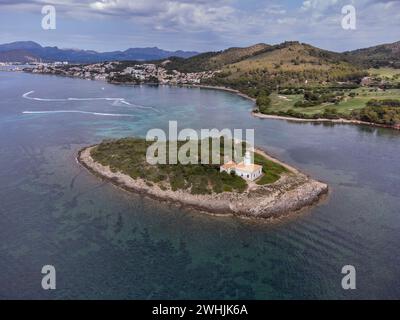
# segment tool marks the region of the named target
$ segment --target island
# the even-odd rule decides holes
[[[150,165],[146,160],[146,151],[152,143],[140,138],[125,138],[116,140],[106,140],[97,145],[86,147],[79,151],[77,160],[92,173],[126,190],[144,195],[154,199],[170,202],[186,208],[218,215],[231,215],[246,218],[276,219],[301,210],[317,203],[328,193],[328,185],[312,179],[298,170],[270,156],[260,149],[254,149],[254,162],[250,166],[256,175],[252,177],[241,177],[234,171],[226,170],[235,166],[242,168],[242,172],[246,172],[248,153],[244,155],[243,162],[232,166],[232,162],[226,162],[221,165],[187,164],[162,164]],[[223,150],[223,142],[220,143],[221,150]],[[263,171],[258,174],[258,169]]]

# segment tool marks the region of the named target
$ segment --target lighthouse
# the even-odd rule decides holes
[[[234,172],[238,176],[244,178],[242,179],[253,181],[257,179],[262,176],[262,172],[263,168],[261,165],[254,164],[252,160],[251,155],[249,151],[247,151],[242,162],[238,164],[232,161],[226,163],[220,167],[220,171],[229,173]]]
[[[251,158],[250,152],[248,151],[246,151],[244,158],[244,164],[245,166],[249,166],[253,164]]]

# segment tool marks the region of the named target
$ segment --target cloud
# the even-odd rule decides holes
[[[68,22],[79,21],[79,32],[87,32],[88,36],[92,35],[93,43],[98,43],[100,34],[113,35],[122,42],[124,37],[128,43],[129,39],[147,39],[157,46],[160,42],[173,43],[188,43],[185,47],[198,45],[204,47],[223,48],[229,46],[247,45],[258,42],[275,43],[290,39],[303,41],[333,49],[340,47],[348,49],[359,44],[377,43],[395,38],[395,31],[399,29],[400,0],[289,0],[285,1],[275,0],[242,1],[234,0],[158,0],[40,0],[0,0],[0,15],[15,12],[40,14],[40,7],[51,2],[56,8],[58,17]],[[342,7],[352,3],[357,9],[357,32],[344,32],[341,27]],[[68,31],[60,28],[58,32],[64,32],[64,37],[71,36]],[[76,34],[78,29],[71,27]]]
[[[155,0],[138,0],[134,1],[122,0],[105,0],[90,2],[89,5],[93,14],[108,15],[123,17],[153,26],[158,30],[178,31],[183,30],[187,31],[206,30],[224,31],[225,27],[230,21],[235,19],[236,10],[225,0],[202,0],[198,1],[180,0],[163,1]]]
[[[99,17],[119,18],[133,21],[150,26],[158,30],[178,31],[182,30],[189,31],[209,30],[224,31],[231,22],[237,20],[237,13],[235,8],[231,4],[232,0],[199,0],[195,1],[187,0],[92,0],[85,0],[81,1],[75,0],[54,0],[50,3],[55,6],[57,13],[61,13],[73,18],[82,19],[82,18]],[[12,9],[16,8],[27,11],[36,12],[44,5],[49,3],[44,0],[34,0],[30,1],[18,0],[13,1],[9,0],[0,0],[1,9]]]

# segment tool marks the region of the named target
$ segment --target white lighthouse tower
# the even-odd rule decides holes
[[[253,164],[251,158],[250,152],[248,151],[246,151],[244,158],[244,164],[245,166],[249,166]]]

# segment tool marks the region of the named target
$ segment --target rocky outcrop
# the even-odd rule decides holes
[[[328,187],[326,184],[313,180],[295,169],[285,164],[280,163],[291,170],[291,172],[283,175],[278,181],[270,185],[260,186],[253,184],[249,186],[248,190],[242,193],[226,192],[220,194],[204,195],[194,195],[186,191],[181,191],[163,190],[156,185],[152,185],[141,179],[134,179],[127,175],[120,172],[112,172],[109,167],[94,161],[90,153],[94,147],[88,147],[79,152],[77,160],[91,172],[100,177],[107,180],[124,189],[145,195],[155,199],[178,203],[186,207],[214,214],[228,214],[250,218],[278,218],[312,205],[318,202],[322,196],[328,192]],[[263,156],[268,156],[264,152]]]

